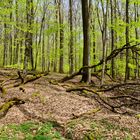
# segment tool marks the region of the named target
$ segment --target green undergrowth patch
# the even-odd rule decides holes
[[[80,118],[76,119],[69,121],[65,128],[65,130],[63,135],[63,137],[59,131],[60,130],[56,128],[53,123],[49,122],[44,123],[32,122],[26,122],[19,125],[13,124],[8,125],[4,126],[0,126],[0,140],[133,140],[132,131],[127,128],[119,125],[107,119],[95,120],[91,119]]]
[[[93,136],[98,140],[105,140],[103,139],[108,140],[108,139],[113,140],[132,140],[131,132],[128,128],[120,126],[106,119],[103,119],[99,121],[92,122],[91,127],[92,128],[90,132],[91,133],[87,133],[90,134],[86,136],[90,136],[94,137]]]
[[[13,124],[5,126],[0,127],[0,140],[66,140],[61,136],[60,132],[56,131],[54,127],[53,128],[53,124],[49,123],[38,123],[30,122],[26,122],[24,123],[23,123],[19,125]]]
[[[114,123],[109,120],[105,119],[97,120],[88,120],[82,119],[84,120],[77,119],[76,120],[72,120],[67,126],[67,129],[66,138],[70,139],[83,140],[133,140],[132,133],[128,128],[124,127],[121,126]]]

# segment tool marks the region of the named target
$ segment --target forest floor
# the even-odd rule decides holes
[[[9,139],[14,140],[31,139],[35,139],[34,137],[39,131],[43,126],[42,125],[46,122],[56,122],[51,129],[60,133],[61,137],[55,135],[48,137],[50,138],[41,137],[41,135],[48,136],[48,127],[46,132],[43,128],[43,132],[39,133],[40,137],[35,137],[39,140],[60,139],[81,140],[140,140],[140,116],[126,114],[116,113],[108,109],[104,106],[99,103],[96,99],[84,96],[82,95],[88,94],[86,90],[81,91],[77,91],[67,92],[67,89],[78,87],[87,87],[95,91],[98,88],[91,85],[89,86],[83,83],[79,82],[81,77],[79,75],[75,78],[64,83],[57,82],[65,76],[65,74],[50,73],[35,80],[19,86],[15,87],[12,86],[16,80],[12,80],[11,77],[18,77],[16,70],[12,69],[0,69],[0,82],[4,83],[4,87],[5,91],[4,95],[1,94],[0,102],[0,106],[10,99],[14,97],[24,100],[25,102],[24,104],[16,105],[12,106],[5,115],[0,118],[0,139],[4,140]],[[131,86],[125,90],[123,86],[123,88],[120,90],[126,93],[130,90],[134,95],[134,89],[138,88],[136,92],[138,95],[140,92],[139,86],[135,87]],[[100,92],[100,94],[105,94],[105,96],[113,96],[121,94],[114,90],[103,93],[105,92]],[[14,131],[15,127],[13,125],[17,128],[22,125],[28,132],[18,130]],[[138,110],[140,114],[140,104],[136,105],[134,110]],[[34,125],[32,127],[28,122],[38,123],[38,126]],[[98,84],[99,82],[97,78],[93,78],[94,83]],[[51,130],[51,135],[54,134]],[[108,80],[108,83],[112,82]],[[124,102],[124,100],[121,101]]]

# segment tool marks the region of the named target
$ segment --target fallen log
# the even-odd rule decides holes
[[[30,73],[26,73],[26,75],[22,76],[21,72],[19,71],[17,72],[19,77],[16,79],[20,79],[22,81],[19,83],[14,85],[14,87],[17,87],[23,84],[28,84],[26,83],[32,82],[40,78],[49,74],[50,73],[46,72],[42,73],[43,72],[35,74],[35,72],[31,73],[30,71]],[[32,77],[32,78],[27,79],[29,78],[27,78],[28,74],[33,76]]]
[[[1,106],[0,107],[0,118],[4,117],[7,113],[10,108],[15,105],[25,104],[24,103],[26,102],[24,100],[16,98],[15,96],[14,98],[12,98],[7,101]]]

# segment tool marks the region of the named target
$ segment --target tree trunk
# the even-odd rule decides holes
[[[7,43],[8,39],[7,30],[7,25],[8,24],[4,23],[4,47],[3,60],[3,66],[6,66],[7,64],[7,59],[8,57],[7,58],[8,46],[8,41]]]
[[[11,31],[9,37],[10,41],[9,48],[9,61],[10,59],[9,64],[12,65],[12,47],[13,43],[12,34],[12,24],[10,28],[11,28]],[[10,22],[12,22],[13,18],[12,20],[13,16],[12,11],[10,14]],[[9,3],[12,7],[13,2],[11,1],[13,0],[10,0]]]
[[[64,72],[63,66],[64,64],[63,65],[64,61],[63,63],[64,59],[63,61],[64,57],[63,59],[63,53],[64,49],[63,51],[64,47],[64,29],[63,25],[64,27],[63,22],[63,13],[62,4],[62,0],[59,0],[59,18],[60,32],[60,61],[59,68],[59,72],[62,73]]]
[[[104,10],[104,5],[102,0],[101,1],[101,3],[103,15],[103,27],[101,28],[100,26],[101,30],[102,36],[103,52],[102,54],[103,62],[102,68],[101,79],[101,85],[103,85],[105,80],[105,74],[106,60],[105,62],[106,58],[106,49],[107,35],[107,20],[108,16],[107,18],[108,14],[108,4],[109,0],[106,0],[106,3],[105,8]]]
[[[32,34],[33,29],[32,29],[33,27],[32,26],[34,18],[33,13],[34,15],[33,10],[33,0],[26,0],[26,4],[27,20],[27,30],[25,38],[25,47],[24,62],[24,69],[28,69],[28,62],[30,62],[29,64],[31,65],[31,69],[34,69],[33,63],[34,65],[33,58],[33,51],[32,46],[33,42],[32,38],[33,40],[33,32]]]
[[[82,11],[83,27],[83,34],[84,42],[83,57],[83,66],[89,66],[90,62],[90,36],[89,32],[90,34],[89,30],[90,26],[89,21],[89,2],[88,0],[84,1],[86,0],[81,0],[82,4]],[[83,71],[82,79],[81,81],[89,83],[91,79],[90,78],[90,72],[88,68],[84,68]]]
[[[96,51],[96,43],[95,38],[96,40],[95,30],[96,26],[95,28],[95,19],[94,21],[95,15],[95,10],[93,6],[93,1],[91,0],[89,1],[90,15],[91,15],[90,20],[91,26],[90,24],[92,38],[91,41],[91,46],[93,47],[92,51],[93,49],[93,55],[92,53],[93,58],[92,56],[93,64],[97,63],[96,62],[96,53],[95,55]],[[96,70],[96,68],[94,68],[93,71],[94,73]]]
[[[55,73],[56,71],[57,73],[57,69],[58,63],[57,64],[58,51],[58,31],[59,25],[58,27],[59,22],[58,24],[59,20],[58,22],[59,18],[58,20],[59,16],[58,5],[58,0],[55,0],[55,19],[56,17],[55,22],[57,27],[57,31],[55,33],[55,53],[54,58],[55,56],[54,61],[54,68],[53,68]]]
[[[45,33],[43,32],[42,45],[42,72],[46,71],[45,70]],[[44,27],[43,26],[43,28],[44,28]]]
[[[74,64],[73,51],[73,41],[74,43],[73,34],[73,10],[72,6],[73,4],[73,0],[69,0],[69,10],[70,18],[69,16],[70,28],[70,52],[69,56],[70,64],[70,68],[69,73],[72,74],[74,69]]]
[[[136,65],[136,69],[134,71],[136,80],[139,76],[139,57],[137,53],[135,54],[136,60],[135,58],[136,63],[135,61]],[[135,19],[134,19],[137,24],[139,21],[139,14],[138,7],[138,3],[134,3],[135,11]],[[136,27],[135,26],[135,31],[136,41],[136,45],[138,42],[137,41],[139,38],[138,32],[138,28]]]
[[[113,8],[114,4],[113,0],[110,0],[111,12],[111,27],[112,25],[111,30],[111,50],[112,52],[115,48],[115,37],[114,24],[114,10],[116,9]],[[114,58],[112,58],[111,63],[111,74],[112,78],[115,78],[115,63]]]
[[[19,30],[17,29],[19,21],[18,7],[19,3],[18,5],[18,0],[16,0],[15,4],[16,2],[15,16],[16,16],[15,19],[16,17],[15,21],[16,19],[16,24],[14,38],[14,48],[15,46],[14,51],[14,55],[13,64],[17,64],[18,62],[18,60],[19,56],[18,58],[19,50]]]
[[[128,44],[129,42],[129,0],[126,0],[126,43],[128,47],[130,45]],[[129,57],[130,53],[128,48],[126,51],[126,62],[125,75],[125,82],[129,79],[130,75],[129,61]]]

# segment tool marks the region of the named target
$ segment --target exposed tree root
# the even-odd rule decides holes
[[[128,49],[132,49],[136,48],[137,50],[136,46],[140,45],[140,43],[130,46],[130,44],[128,47],[128,44],[132,43],[131,42],[126,44],[120,48],[116,49],[111,52],[109,56],[106,57],[105,62],[109,61],[110,60],[115,57],[124,50]],[[90,68],[88,69],[94,68],[103,64],[104,60],[102,60],[104,59],[100,60],[100,62],[94,65],[90,66],[85,66],[79,69],[79,71],[74,73],[71,75],[67,76],[60,80],[60,82],[64,82],[69,80],[75,77],[76,76],[84,74],[82,73],[84,68]]]
[[[59,82],[64,82],[69,80],[75,77],[75,76],[82,75],[82,70],[81,70],[77,72],[76,72],[69,76],[67,76],[60,80]],[[95,76],[97,79],[101,80],[100,76],[97,75],[103,70],[101,69],[93,73],[91,73],[91,76]],[[110,69],[106,68],[105,71],[106,69],[106,71]]]
[[[89,94],[87,93],[82,95],[89,98],[93,98],[99,102],[101,104],[110,110],[114,112],[115,112],[114,107],[104,100],[99,94],[99,93],[94,90],[88,88],[82,87],[78,88],[80,87],[76,88],[73,88],[65,90],[68,92],[75,91],[87,91],[95,94]]]
[[[118,111],[118,109],[120,109],[124,110],[121,108],[125,107],[126,107],[126,108],[134,105],[138,105],[140,104],[140,100],[132,96],[127,96],[129,95],[125,96],[127,95],[121,96],[105,97],[99,94],[97,89],[97,91],[95,91],[95,90],[83,87],[78,87],[76,88],[71,88],[66,90],[67,92],[76,91],[87,91],[92,93],[94,94],[83,93],[79,93],[82,95],[89,98],[94,98],[98,103],[106,108],[111,111],[115,113],[122,114],[131,114],[132,112],[131,113],[126,111]],[[120,99],[122,98],[128,98],[134,101],[135,101],[137,102],[127,103],[121,103],[118,105],[111,104],[109,101],[109,99],[115,100],[116,99]]]
[[[16,79],[21,79],[21,83],[24,83],[24,79],[21,75],[21,72],[19,70],[17,73],[19,77]]]

